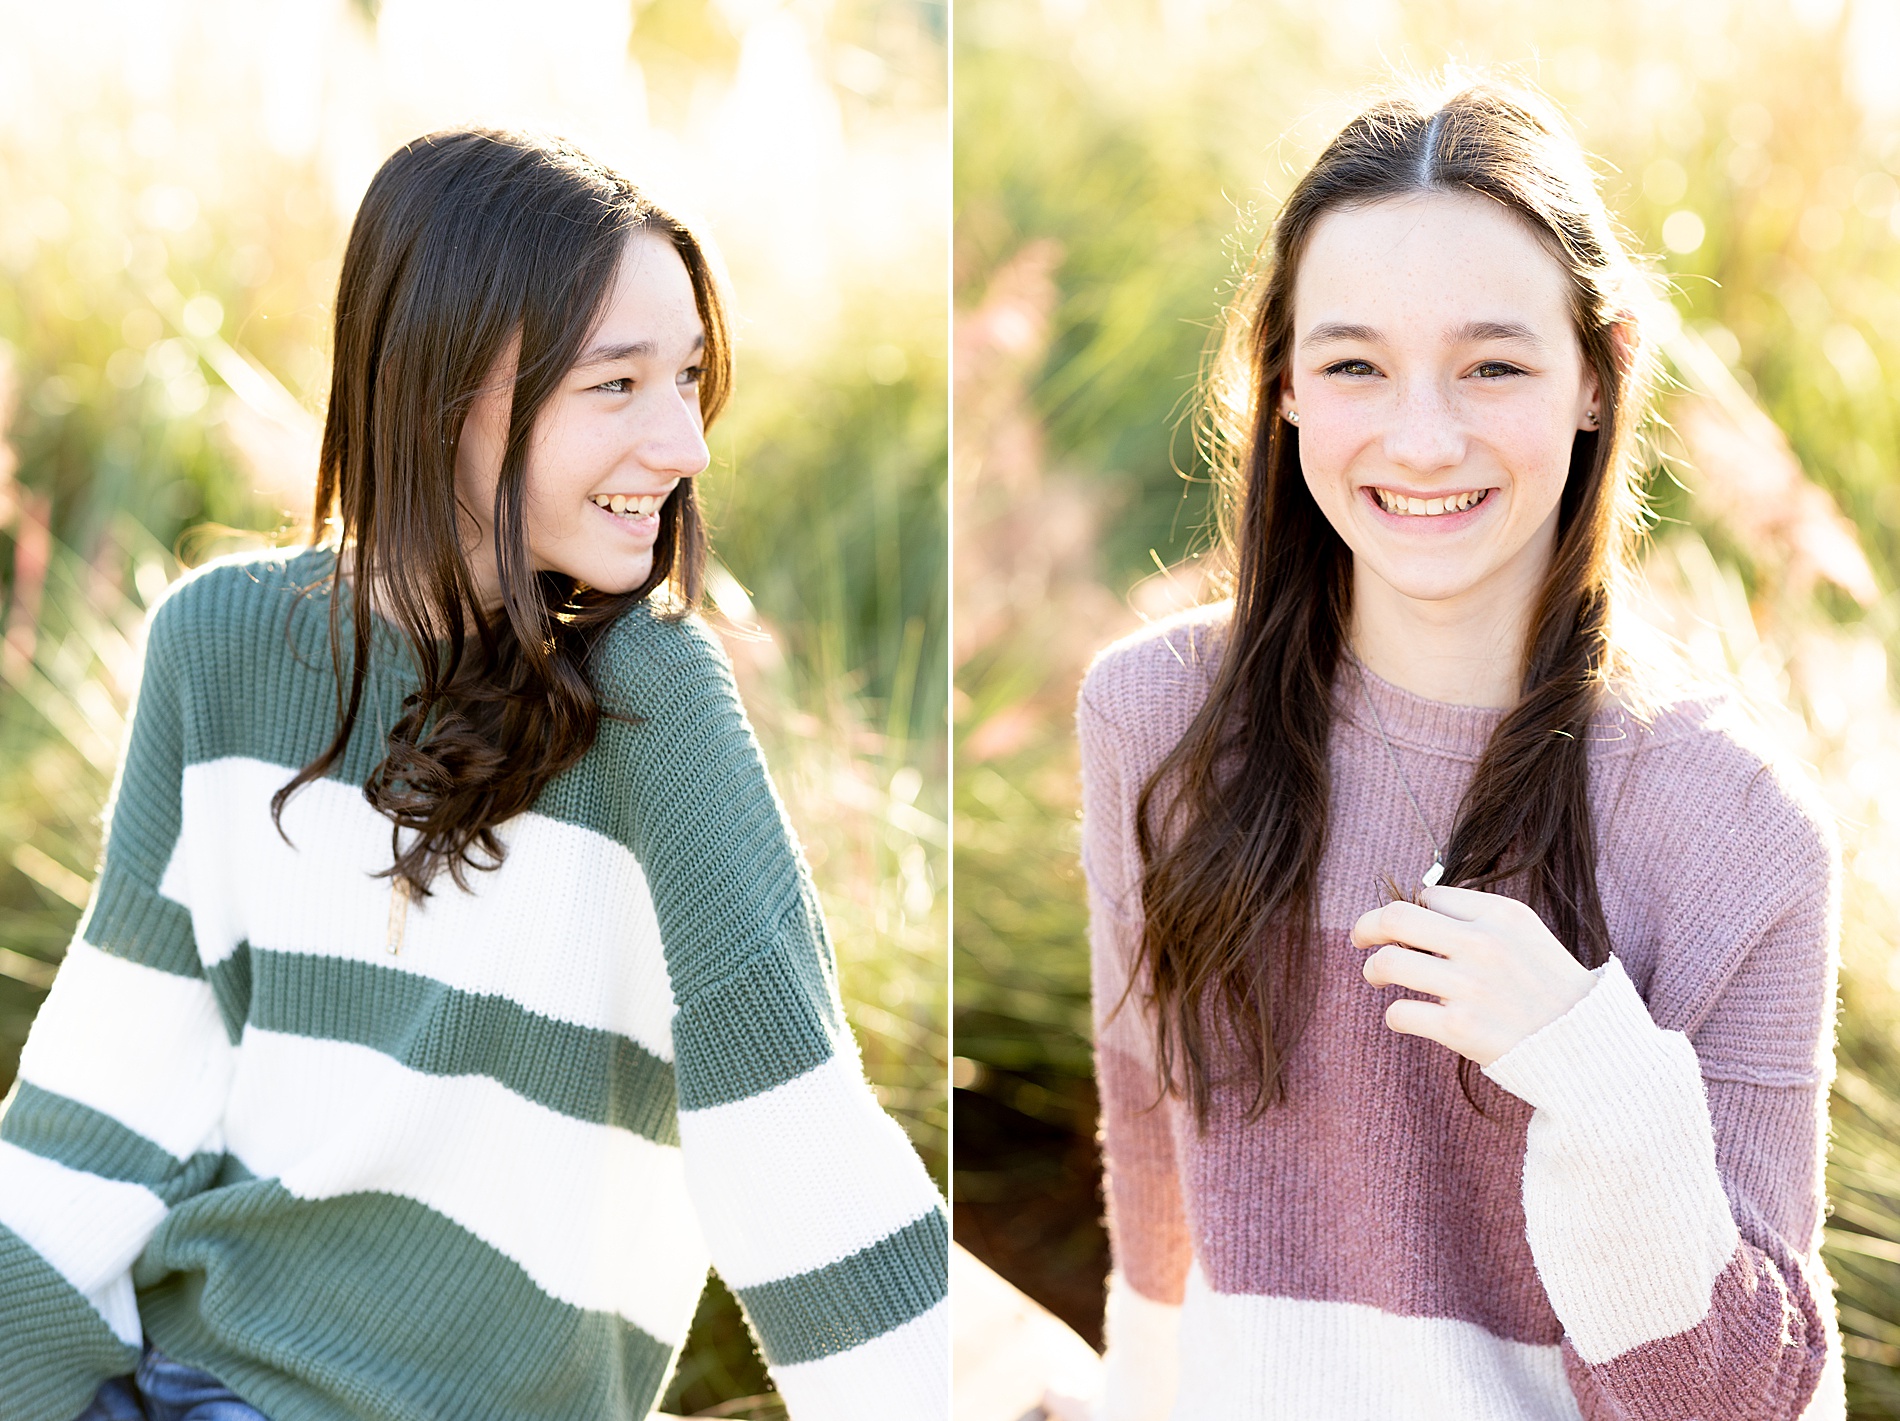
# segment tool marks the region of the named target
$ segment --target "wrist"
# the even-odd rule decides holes
[[[1503,1050],[1481,1065],[1488,1066],[1510,1054],[1523,1044],[1569,1016],[1588,998],[1599,985],[1601,969],[1591,970],[1567,957],[1568,970],[1554,976],[1540,1003],[1541,1010],[1531,1018],[1525,1030]]]
[[[1588,974],[1589,986],[1568,1009],[1519,1041],[1481,1069],[1497,1084],[1539,1109],[1573,1115],[1622,1112],[1633,1092],[1641,1093],[1645,1083],[1674,1076],[1684,1067],[1680,1057],[1686,1052],[1693,1073],[1694,1052],[1685,1037],[1658,1029],[1618,960],[1614,958]]]

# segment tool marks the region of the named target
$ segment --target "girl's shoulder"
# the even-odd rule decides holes
[[[189,656],[226,647],[235,640],[248,645],[262,618],[272,618],[281,631],[283,616],[311,594],[327,594],[336,556],[323,546],[251,550],[218,557],[191,569],[174,581],[150,610],[147,657]]]
[[[716,703],[738,703],[732,664],[715,632],[696,614],[682,614],[648,600],[634,605],[603,630],[588,662],[604,706],[619,713],[648,718],[681,709],[680,702],[703,703],[708,696]]]
[[[1128,776],[1143,780],[1177,743],[1207,699],[1221,662],[1233,603],[1224,601],[1190,608],[1149,623],[1110,644],[1096,655],[1082,679],[1077,706],[1078,731],[1085,760],[1115,759]]]
[[[1838,831],[1814,775],[1800,760],[1801,726],[1779,723],[1770,707],[1757,707],[1739,686],[1680,686],[1659,695],[1626,686],[1602,720],[1592,767],[1592,810],[1599,847],[1599,880],[1618,903],[1628,939],[1618,950],[1657,1024],[1690,1035],[1706,1072],[1764,1084],[1809,1083],[1829,1034],[1843,876]]]
[[[1230,600],[1190,608],[1150,622],[1098,651],[1084,675],[1079,696],[1080,714],[1123,726],[1181,715],[1185,724],[1205,701],[1218,671],[1233,610]]]
[[[1679,856],[1678,880],[1703,861],[1712,877],[1761,875],[1770,880],[1824,882],[1838,874],[1839,847],[1836,823],[1813,774],[1797,755],[1796,726],[1778,726],[1736,686],[1679,684],[1663,688],[1627,681],[1614,688],[1608,707],[1593,726],[1593,752],[1605,777],[1603,809],[1612,835],[1641,831]]]

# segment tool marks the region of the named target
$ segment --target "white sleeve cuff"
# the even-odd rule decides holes
[[[1550,1301],[1582,1360],[1595,1365],[1644,1343],[1689,1330],[1707,1315],[1714,1283],[1734,1256],[1740,1238],[1716,1166],[1712,1125],[1695,1050],[1684,1034],[1659,1029],[1620,964],[1613,958],[1596,972],[1596,986],[1573,1008],[1483,1069],[1487,1077],[1536,1108],[1527,1132],[1523,1185],[1527,1239]]]

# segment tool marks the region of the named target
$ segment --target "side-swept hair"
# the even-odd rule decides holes
[[[653,204],[629,180],[562,141],[494,130],[435,132],[406,145],[383,164],[362,200],[347,245],[336,299],[333,371],[315,498],[312,544],[331,539],[339,550],[330,596],[330,639],[339,713],[333,741],[273,797],[274,817],[298,788],[326,774],[343,754],[361,713],[378,612],[392,621],[408,645],[419,680],[363,793],[393,824],[394,873],[423,895],[444,867],[463,888],[467,869],[498,865],[503,849],[494,827],[531,806],[547,783],[576,762],[595,741],[601,711],[586,663],[600,632],[633,605],[665,588],[671,615],[682,615],[699,599],[707,547],[692,479],[680,480],[662,508],[650,577],[631,593],[602,593],[559,573],[532,571],[524,512],[525,460],[536,418],[574,364],[608,297],[629,238],[644,231],[665,236],[685,262],[706,336],[699,401],[707,424],[721,411],[732,381],[726,314],[704,250],[686,226]],[[492,511],[501,594],[499,613],[481,610],[460,535],[454,471],[465,419],[511,341],[519,342],[506,443]],[[349,650],[345,655],[341,608],[348,604]]]

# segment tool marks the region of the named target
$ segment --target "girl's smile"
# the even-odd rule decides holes
[[[1427,518],[1433,520],[1433,531],[1446,531],[1467,526],[1471,520],[1461,519],[1457,515],[1474,510],[1488,499],[1492,489],[1469,489],[1453,493],[1438,492],[1414,493],[1388,487],[1366,486],[1364,491],[1384,513],[1399,519]]]
[[[677,485],[676,479],[666,490],[656,493],[643,494],[605,493],[592,495],[590,501],[612,522],[619,536],[630,538],[636,546],[650,550],[658,539],[660,523],[659,511]]]

